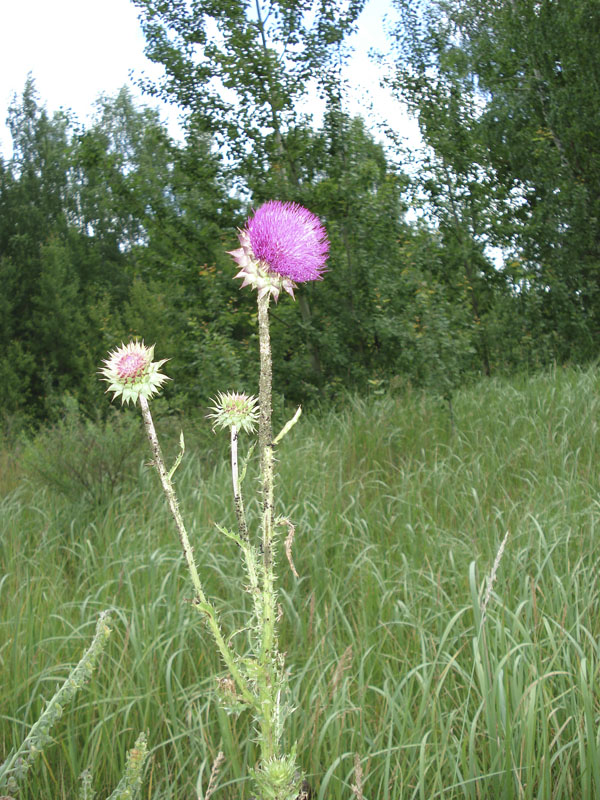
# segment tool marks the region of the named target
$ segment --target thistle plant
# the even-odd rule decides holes
[[[300,408],[275,438],[272,428],[272,362],[269,326],[269,304],[272,296],[277,303],[282,289],[293,297],[297,284],[322,278],[329,248],[325,230],[316,216],[298,204],[270,201],[261,206],[250,218],[245,229],[239,232],[240,247],[231,253],[238,266],[242,285],[257,289],[260,354],[259,398],[240,393],[218,393],[208,417],[213,420],[213,429],[229,429],[233,495],[238,531],[219,526],[220,532],[237,543],[245,565],[254,616],[248,652],[234,651],[213,602],[205,593],[173,484],[173,476],[184,454],[185,444],[181,434],[179,455],[171,469],[167,470],[148,403],[168,378],[159,371],[166,360],[153,362],[154,348],[134,341],[111,352],[100,371],[115,399],[120,398],[122,403],[139,403],[155,466],[178,534],[194,590],[194,607],[207,625],[229,675],[218,680],[221,697],[228,711],[252,713],[260,753],[259,762],[251,770],[260,800],[292,800],[301,795],[302,776],[297,766],[295,743],[283,744],[285,721],[290,712],[284,658],[278,647],[276,558],[280,529],[288,529],[285,550],[295,575],[290,551],[295,526],[285,517],[275,517],[274,448],[299,418]],[[240,471],[238,452],[238,434],[253,435],[257,421],[260,470],[260,495],[261,515],[259,535],[251,535],[241,492],[246,466],[254,448],[252,443]]]
[[[255,775],[262,797],[285,800],[295,795],[297,773],[294,747],[285,755],[282,748],[283,725],[289,709],[285,703],[285,674],[277,643],[274,538],[274,442],[272,430],[272,363],[268,309],[271,296],[277,301],[282,288],[293,297],[296,284],[322,278],[329,247],[325,231],[318,218],[306,209],[296,204],[271,201],[262,205],[250,219],[246,228],[239,233],[240,248],[231,252],[240,269],[236,277],[243,280],[242,287],[249,285],[257,289],[260,356],[259,401],[259,444],[262,491],[262,527],[261,600],[257,611],[260,636],[257,683],[261,710],[259,718],[260,728],[261,764]]]
[[[46,747],[52,743],[52,731],[63,715],[64,709],[73,699],[77,692],[85,686],[92,676],[111,633],[109,612],[100,613],[93,639],[90,645],[62,685],[47,703],[44,709],[17,750],[0,766],[0,790],[6,790],[16,795],[29,770],[35,763]],[[147,755],[146,739],[145,734],[141,732],[134,748],[128,754],[126,771],[114,792],[110,796],[109,800],[134,799],[141,784],[142,774]],[[77,800],[93,800],[92,775],[90,770],[85,770],[81,777],[81,784]]]

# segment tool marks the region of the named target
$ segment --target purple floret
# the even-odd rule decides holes
[[[329,244],[325,229],[317,217],[305,208],[295,203],[268,201],[258,209],[248,223],[247,229],[254,256],[267,265],[270,270],[299,283],[322,278],[329,250]]]

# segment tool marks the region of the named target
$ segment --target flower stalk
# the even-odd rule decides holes
[[[268,310],[270,295],[266,293],[258,296],[258,316],[260,359],[259,398],[259,443],[262,498],[262,544],[263,566],[262,606],[259,686],[261,713],[261,753],[263,764],[280,755],[275,727],[277,706],[276,694],[279,682],[275,673],[276,669],[277,646],[275,625],[276,617],[276,601],[274,581],[273,538],[273,514],[274,498],[272,412],[272,364]]]
[[[214,606],[205,595],[195,562],[193,552],[180,510],[177,498],[170,475],[167,471],[150,410],[148,402],[144,396],[140,395],[139,400],[147,436],[153,453],[153,464],[157,470],[168,505],[174,520],[195,592],[194,605],[203,614],[221,655],[244,700],[254,706],[254,697],[246,680],[239,669],[233,654],[222,633]]]
[[[248,532],[243,500],[239,478],[238,457],[238,437],[239,433],[236,426],[232,424],[230,435],[231,447],[231,464],[233,491],[235,510],[240,537],[245,543],[249,542]]]
[[[241,487],[241,479],[239,475],[238,460],[238,447],[239,431],[236,425],[232,423],[230,434],[231,463],[234,505],[238,524],[239,538],[238,543],[242,549],[249,581],[249,590],[253,599],[255,614],[258,618],[260,614],[258,564],[257,552],[250,542]]]
[[[262,493],[262,539],[264,568],[266,573],[272,571],[273,508],[274,498],[273,473],[272,397],[272,363],[270,339],[268,310],[270,295],[266,294],[258,297],[258,314],[260,361],[259,396],[259,444]]]

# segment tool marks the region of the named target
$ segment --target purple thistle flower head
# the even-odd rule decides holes
[[[117,397],[121,397],[121,402],[128,404],[131,400],[135,405],[141,396],[149,399],[158,392],[168,377],[159,372],[160,368],[168,359],[164,359],[153,363],[154,347],[146,347],[143,342],[131,342],[127,345],[122,345],[109,353],[109,357],[103,361],[104,366],[99,371],[103,379],[110,384],[106,392],[113,391],[113,400]]]
[[[270,292],[277,301],[281,288],[285,289],[292,297],[295,284],[322,278],[329,250],[329,244],[324,226],[317,217],[305,208],[295,203],[275,201],[268,201],[259,208],[249,220],[246,229],[239,233],[241,247],[231,253],[241,269],[236,277],[243,278],[242,286],[251,285],[258,289],[260,296]]]
[[[325,230],[318,218],[311,212],[298,204],[269,201],[260,207],[249,221],[247,227],[251,246],[255,256],[266,264],[270,270],[297,283],[321,279],[329,249],[329,244]]]

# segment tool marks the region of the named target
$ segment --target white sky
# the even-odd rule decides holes
[[[81,122],[85,122],[93,111],[94,102],[100,94],[114,95],[124,84],[133,88],[134,79],[143,73],[158,78],[161,70],[143,55],[144,42],[137,16],[137,9],[127,0],[10,0],[3,6],[0,30],[0,154],[10,155],[10,136],[4,122],[15,93],[21,95],[28,73],[32,73],[41,102],[51,114],[62,107],[73,111]],[[383,21],[384,13],[389,12],[390,0],[369,0],[359,22],[359,32],[352,40],[355,50],[348,75],[354,88],[347,109],[350,113],[367,115],[364,95],[367,90],[374,102],[375,110],[371,120],[384,117],[413,141],[419,141],[416,122],[408,119],[400,104],[379,88],[379,70],[368,58],[369,49],[387,50]],[[170,131],[176,132],[176,112],[170,111]],[[152,104],[146,96],[141,102]],[[162,116],[167,117],[166,107]]]

